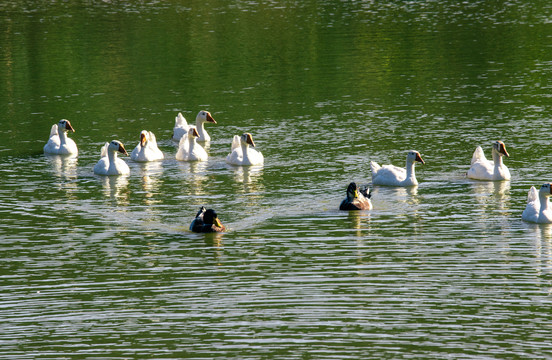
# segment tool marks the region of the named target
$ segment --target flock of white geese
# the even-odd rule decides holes
[[[172,140],[179,143],[175,158],[180,161],[206,161],[209,155],[200,143],[210,141],[210,137],[204,127],[205,123],[217,123],[208,111],[201,110],[196,117],[196,125],[189,125],[181,112],[176,116]],[[475,149],[467,175],[471,179],[487,181],[499,181],[510,180],[510,172],[503,160],[503,156],[510,157],[503,141],[495,141],[492,146],[492,160],[488,160],[480,146]],[[373,161],[370,163],[373,185],[405,187],[418,185],[415,173],[415,162],[425,163],[418,151],[408,151],[406,158],[406,165],[404,169],[393,165],[380,165]],[[551,183],[544,183],[538,192],[534,186],[529,189],[527,205],[522,214],[522,220],[537,223],[552,223],[552,210],[549,199],[552,193]],[[128,175],[131,171],[124,160],[118,158],[117,153],[128,154],[123,144],[116,139],[102,146],[100,159],[94,167],[94,173],[100,175]],[[264,163],[264,158],[261,152],[252,148],[255,144],[250,133],[233,136],[230,153],[226,156],[226,162],[233,165],[260,165]],[[79,152],[75,141],[68,137],[66,133],[75,131],[68,120],[63,119],[52,126],[49,139],[44,148],[45,154],[76,156]],[[164,159],[164,153],[158,148],[155,136],[151,131],[142,130],[140,134],[140,140],[130,156],[133,161],[140,162],[158,161]],[[355,183],[351,183],[347,189],[347,196],[340,205],[341,210],[372,210],[369,191],[358,189]]]

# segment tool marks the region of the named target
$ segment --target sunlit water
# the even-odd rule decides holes
[[[211,1],[131,3],[90,2],[77,7],[60,1],[31,6],[13,1],[0,6],[2,30],[1,99],[3,141],[0,145],[0,222],[2,273],[0,285],[0,359],[68,358],[334,358],[420,358],[526,359],[551,357],[552,226],[527,224],[521,218],[529,188],[550,180],[550,120],[550,4],[511,2],[495,7],[487,2],[453,5],[430,1],[402,3],[343,2],[269,3]],[[415,168],[420,185],[412,188],[373,187],[373,211],[345,212],[337,210],[350,181],[370,185],[369,160],[403,166],[408,149],[419,150],[427,164]],[[154,132],[167,159],[159,163],[137,164],[126,158],[131,176],[106,178],[92,174],[103,143],[117,137],[131,152],[143,128]],[[200,109],[210,110],[218,124],[205,126],[212,136],[207,163],[186,163],[175,160],[176,146],[170,139],[175,115],[181,110],[191,123]],[[488,157],[494,139],[506,142],[512,181],[489,183],[465,179],[473,149],[481,144]],[[76,159],[42,155],[51,125],[63,118],[71,119],[80,153]],[[225,164],[233,134],[250,131],[266,162],[260,167],[236,167]],[[229,231],[223,234],[192,234],[187,226],[201,205],[216,209]]]

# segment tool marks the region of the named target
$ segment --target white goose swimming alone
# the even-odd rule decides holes
[[[208,159],[208,155],[205,149],[198,143],[197,144],[197,139],[199,136],[198,132],[195,127],[190,127],[187,135],[183,136],[180,140],[178,150],[176,154],[176,159],[182,161],[205,161]]]
[[[196,117],[196,123],[195,127],[197,131],[199,136],[197,141],[201,142],[205,142],[210,141],[210,137],[204,127],[204,123],[212,123],[216,124],[216,122],[210,113],[210,112],[204,110],[200,110]],[[195,126],[192,125],[188,125],[186,120],[180,112],[175,119],[175,126],[173,130],[173,141],[180,141],[183,135],[188,134],[188,129]]]
[[[493,143],[492,150],[492,155],[493,161],[487,160],[481,147],[477,147],[473,154],[471,162],[471,166],[467,173],[467,177],[472,179],[493,181],[510,180],[510,171],[503,162],[502,158],[503,156],[510,157],[505,147],[505,144],[501,141],[497,141]]]
[[[128,154],[123,145],[120,141],[114,140],[109,143],[107,143],[102,147],[101,154],[101,158],[98,162],[94,167],[94,173],[100,175],[127,175],[131,172],[125,161],[117,157],[117,152],[121,153],[128,156]]]
[[[157,145],[156,138],[153,132],[142,130],[140,134],[140,141],[134,149],[131,154],[131,158],[133,161],[142,162],[156,161],[164,159],[164,155]]]
[[[240,136],[235,135],[232,142],[231,149],[231,153],[227,155],[226,160],[227,163],[235,165],[260,165],[264,163],[264,158],[261,152],[256,150],[249,147],[249,145],[256,147],[252,137],[251,133],[245,133]]]
[[[61,119],[58,124],[52,125],[48,142],[44,147],[44,153],[48,154],[63,155],[78,155],[78,149],[76,143],[71,138],[67,137],[67,131],[75,132],[74,128],[72,127],[70,122],[65,119]]]
[[[529,222],[538,223],[552,223],[552,209],[550,206],[549,198],[552,192],[552,188],[550,183],[543,184],[538,192],[534,186],[531,187],[528,193],[528,199],[526,207],[522,214],[522,219]]]
[[[416,161],[425,164],[424,160],[420,156],[419,152],[415,151],[408,151],[406,159],[406,169],[391,165],[380,165],[373,161],[370,162],[370,164],[372,175],[372,181],[373,185],[399,186],[403,187],[419,185],[416,178],[414,169]]]

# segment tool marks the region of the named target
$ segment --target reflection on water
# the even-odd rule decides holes
[[[53,171],[55,175],[64,179],[76,179],[77,175],[77,170],[78,158],[75,156],[67,156],[53,155],[47,154],[49,155],[44,155],[46,159],[51,165]]]
[[[547,293],[552,294],[552,282],[551,278],[552,274],[552,224],[527,224],[530,231],[534,232],[535,238],[534,246],[535,252],[535,264],[539,282],[540,281],[546,281],[546,285],[549,289]]]
[[[491,212],[497,211],[506,212],[510,211],[510,190],[511,186],[510,181],[470,181],[469,183],[478,202],[478,206],[481,211],[481,216],[484,218],[489,218]]]
[[[104,195],[108,198],[115,200],[118,205],[124,206],[129,205],[130,197],[130,192],[128,188],[129,182],[128,176],[101,176],[101,181],[103,188]]]
[[[149,206],[160,202],[160,199],[156,199],[154,195],[158,193],[162,184],[163,165],[161,161],[156,161],[154,162],[150,162],[140,163],[141,179],[142,188],[145,193],[144,200],[145,204],[148,205],[147,211],[151,211],[153,208]]]

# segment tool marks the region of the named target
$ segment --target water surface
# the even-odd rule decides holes
[[[550,85],[551,7],[546,1],[494,3],[398,2],[273,1],[269,3],[213,1],[65,2],[31,3],[10,0],[0,6],[0,75],[3,140],[0,144],[0,255],[3,260],[0,297],[0,359],[236,358],[519,359],[550,357],[552,226],[525,224],[520,218],[529,188],[550,180]],[[374,210],[361,212],[337,211],[349,181],[371,184],[369,161],[402,165],[408,149],[419,150],[427,164],[415,168],[420,185],[411,189],[373,187]],[[104,142],[120,139],[131,152],[143,128],[154,132],[167,159],[148,165],[129,162],[131,176],[106,178],[92,174]],[[181,111],[190,122],[201,109],[209,110],[218,123],[206,126],[212,138],[206,163],[183,163],[175,160],[176,146],[170,139],[175,115]],[[507,143],[512,181],[492,183],[472,181],[464,178],[474,149],[481,144],[487,155],[497,138]],[[80,152],[77,159],[44,156],[42,150],[51,126],[64,117],[72,122]],[[238,168],[225,163],[233,135],[250,131],[266,162],[262,167]],[[193,234],[186,229],[201,205],[214,208],[230,230],[223,234]]]

